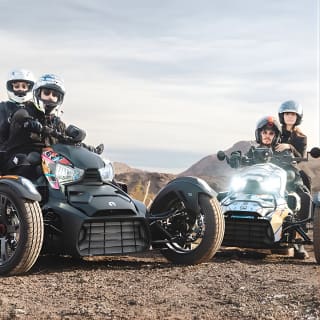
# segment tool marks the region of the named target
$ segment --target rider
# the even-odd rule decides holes
[[[8,139],[9,135],[10,121],[11,115],[19,109],[27,104],[31,103],[32,99],[32,90],[35,80],[33,73],[31,71],[24,69],[15,69],[10,72],[6,84],[7,92],[9,100],[0,103],[0,146]]]
[[[259,120],[256,127],[255,134],[256,141],[259,145],[259,147],[267,147],[272,148],[274,151],[278,145],[280,141],[281,133],[281,129],[280,125],[277,120],[273,117],[271,116],[267,116]]]
[[[259,147],[267,147],[271,148],[276,153],[286,153],[294,155],[297,154],[294,147],[290,144],[281,143],[282,129],[278,121],[272,116],[268,116],[261,119],[258,123],[255,131],[256,141],[259,145]],[[298,219],[302,219],[303,212],[309,212],[310,200],[310,196],[308,192],[302,188],[301,177],[298,170],[294,170],[296,171],[296,176],[294,182],[295,190],[300,197],[301,201],[301,209],[298,213]],[[308,258],[308,254],[303,245],[299,244],[294,244],[294,253],[295,257],[300,259],[304,259]],[[252,154],[254,147],[248,151]],[[302,151],[299,147],[299,144],[297,144],[299,150]]]
[[[255,160],[255,163],[260,162],[265,162],[266,160],[265,158],[257,159],[253,157],[255,148],[259,148],[266,147],[271,149],[271,152],[265,156],[270,156],[275,150],[280,141],[281,133],[281,127],[278,121],[274,117],[270,116],[267,116],[260,119],[257,123],[255,131],[255,139],[257,143],[257,146],[252,146],[246,154],[247,158],[250,159],[249,163],[252,164],[250,160]]]
[[[53,74],[43,74],[35,84],[33,90],[33,95],[34,103],[28,104],[25,107],[14,114],[10,126],[10,134],[8,139],[3,146],[2,150],[6,151],[6,160],[4,168],[6,172],[13,170],[15,173],[34,179],[34,175],[29,176],[28,171],[22,167],[28,154],[33,151],[40,153],[43,143],[48,146],[63,140],[62,136],[65,134],[66,126],[62,120],[55,114],[57,110],[61,105],[63,101],[65,93],[64,81],[59,77]],[[100,145],[96,148],[82,144],[83,146],[94,152],[99,153],[103,152],[103,145]],[[49,127],[52,131],[48,131]]]

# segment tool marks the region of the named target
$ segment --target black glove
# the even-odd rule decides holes
[[[100,144],[96,147],[94,152],[100,155],[104,150],[104,144],[100,143],[102,144]]]
[[[41,133],[42,131],[43,126],[42,125],[38,120],[30,119],[29,119],[24,123],[23,127],[31,132],[37,133]]]
[[[47,126],[44,126],[42,130],[42,134],[47,137],[53,137],[58,139],[66,138],[68,137],[63,137],[63,136],[60,132],[55,129],[51,128]]]
[[[96,153],[100,155],[103,151],[104,149],[104,145],[102,144],[100,144],[96,147],[95,147],[91,145],[87,145],[84,143],[82,143],[80,144],[88,150],[92,152]]]
[[[236,151],[237,152],[232,152],[230,157],[229,162],[231,168],[239,168],[241,165],[241,153]]]

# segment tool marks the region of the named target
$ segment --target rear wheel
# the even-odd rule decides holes
[[[314,212],[313,227],[313,232],[314,250],[315,258],[317,263],[320,264],[320,207],[316,207]]]
[[[212,198],[202,193],[199,197],[200,214],[197,215],[193,212],[189,212],[185,207],[183,201],[176,198],[166,204],[164,211],[172,210],[180,213],[162,223],[162,227],[171,235],[171,242],[167,244],[165,249],[162,250],[162,254],[171,262],[179,264],[198,264],[207,261],[212,258],[221,245],[224,234],[224,218],[219,203],[216,198]]]
[[[19,198],[12,189],[5,185],[0,185],[0,275],[16,275],[24,273],[31,269],[38,257],[42,246],[44,229],[43,224],[42,213],[38,202]]]

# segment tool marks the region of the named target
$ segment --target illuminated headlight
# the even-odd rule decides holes
[[[236,192],[241,190],[245,187],[246,183],[246,179],[243,178],[239,176],[236,176],[232,178],[231,183],[231,189]]]
[[[278,192],[281,186],[281,182],[279,177],[269,177],[260,182],[261,189],[268,192]]]
[[[59,164],[56,165],[55,175],[57,179],[61,185],[71,183],[77,181],[81,179],[84,173],[84,170],[77,168],[72,168],[72,167]]]
[[[99,169],[100,176],[102,181],[105,182],[109,182],[113,180],[114,176],[114,169],[112,164],[110,160],[104,160],[105,163],[105,167]]]

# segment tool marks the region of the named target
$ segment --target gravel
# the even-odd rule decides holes
[[[1,277],[0,319],[147,319],[182,320],[219,319],[304,319],[313,320],[320,319],[320,266],[316,264],[311,247],[307,247],[311,258],[301,261],[289,256],[272,255],[268,252],[257,252],[223,247],[210,262],[192,266],[177,266],[167,262],[158,251],[132,256],[90,258],[83,260],[74,260],[68,257],[41,256],[30,272],[23,276]]]

